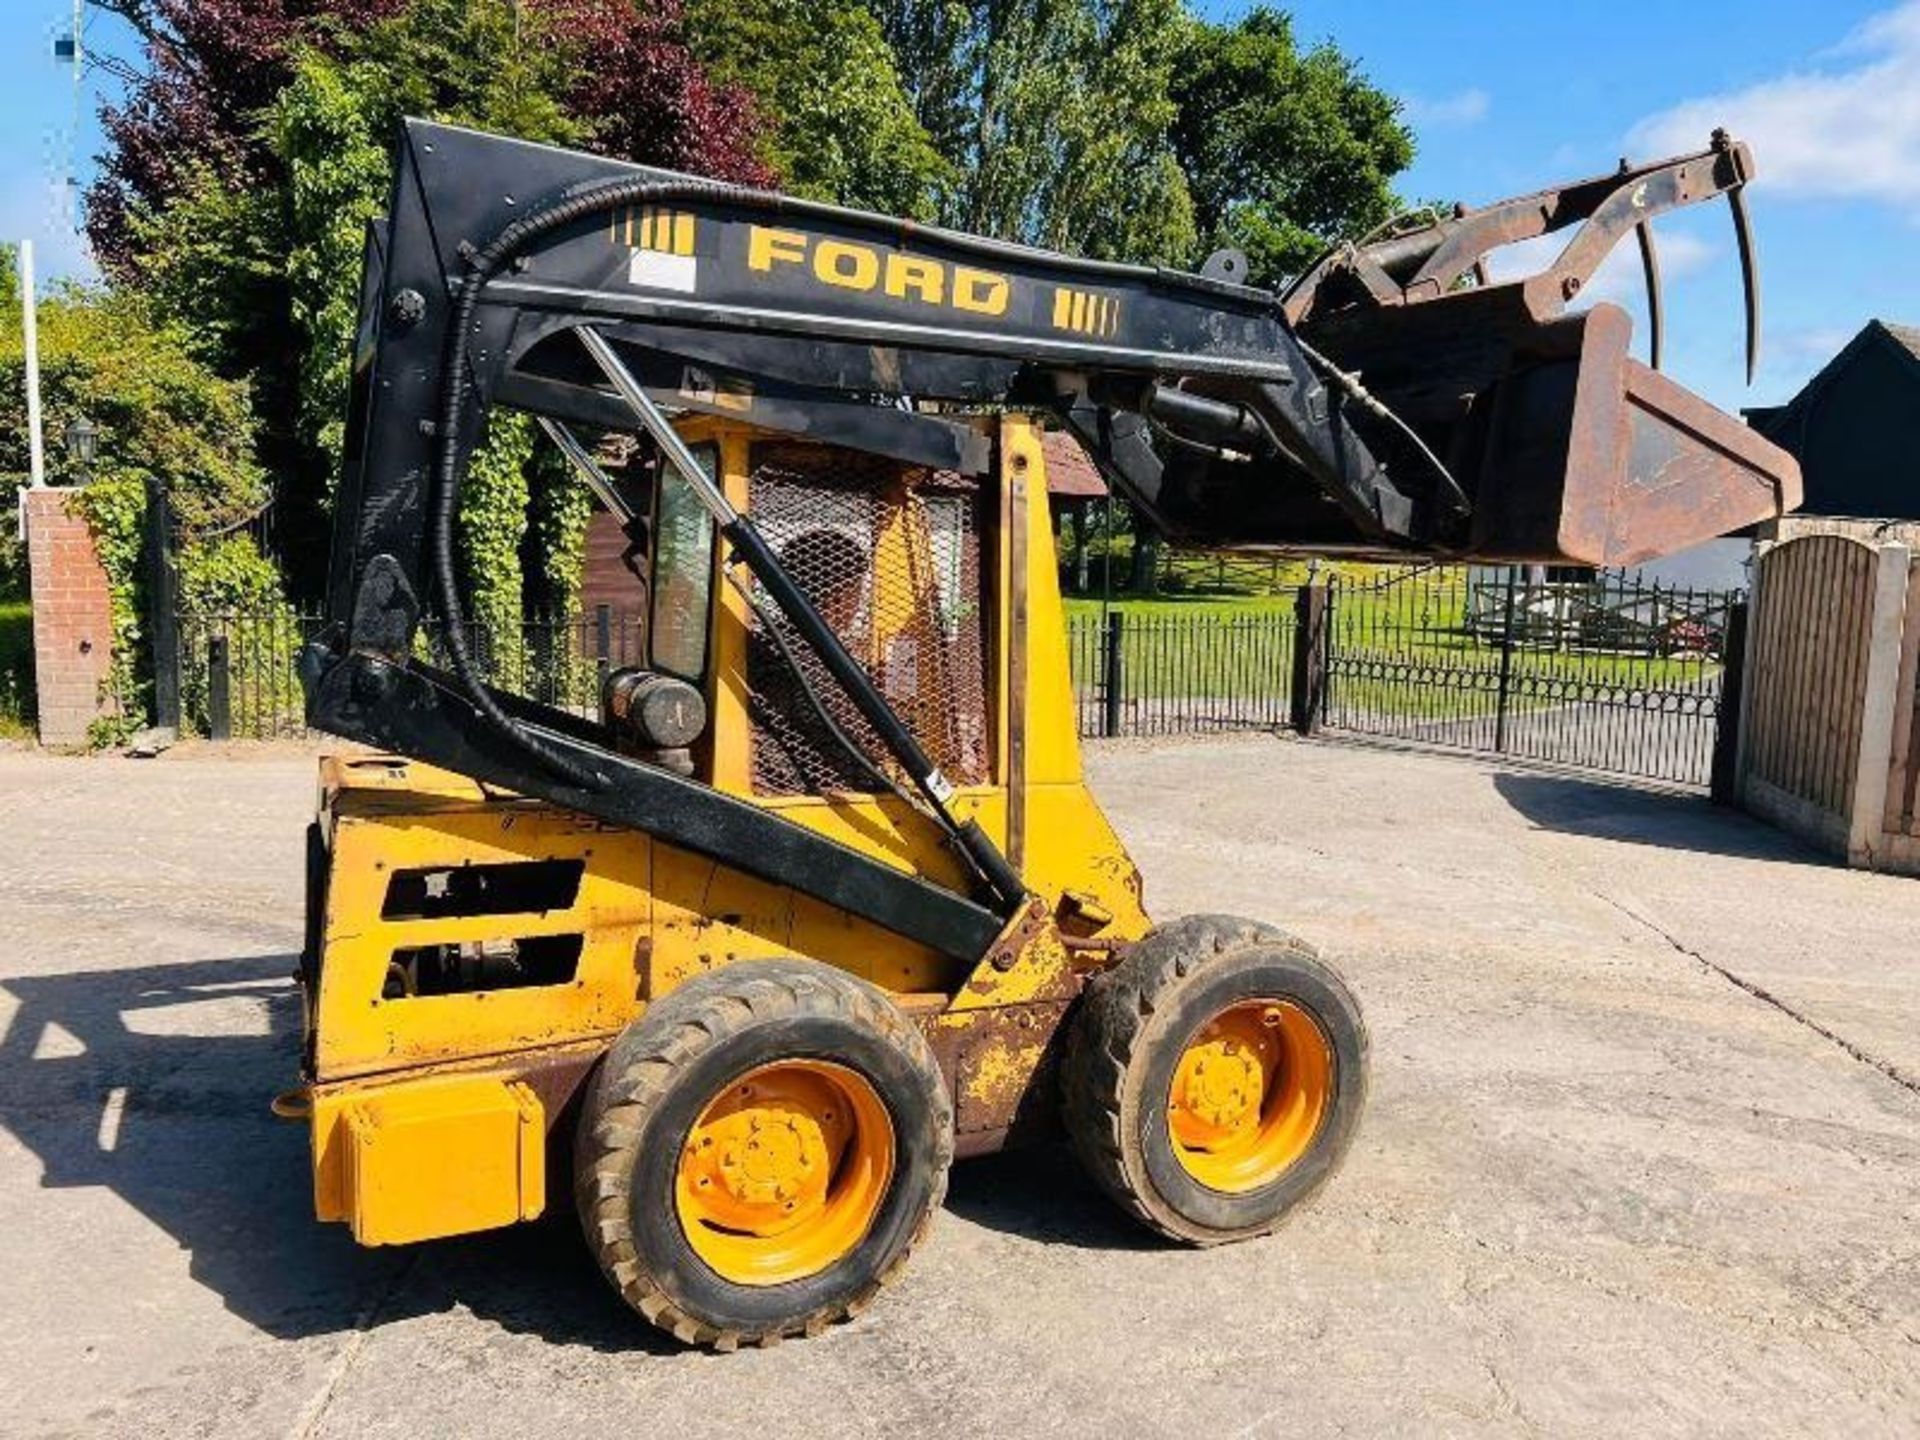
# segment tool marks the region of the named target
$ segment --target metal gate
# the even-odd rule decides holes
[[[1577,573],[1563,578],[1538,567],[1425,567],[1330,582],[1322,721],[1329,727],[1528,758],[1688,786],[1706,786],[1713,773],[1730,620],[1743,592],[1664,586],[1629,575]]]

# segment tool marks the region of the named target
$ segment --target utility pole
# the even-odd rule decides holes
[[[25,380],[30,459],[30,486],[36,490],[45,486],[43,436],[40,397],[35,289],[32,240],[24,238],[20,243],[18,268],[21,293],[23,336],[25,356]]]

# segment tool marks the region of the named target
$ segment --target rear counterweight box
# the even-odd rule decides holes
[[[495,1076],[463,1076],[419,1080],[317,1095],[313,1112],[316,1208],[321,1218],[347,1221],[362,1245],[401,1244],[501,1227],[540,1215],[545,1201],[545,1127],[542,1103],[528,1084]]]

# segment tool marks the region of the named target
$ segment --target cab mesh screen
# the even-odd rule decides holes
[[[754,447],[748,512],[770,546],[928,753],[955,784],[984,783],[990,774],[987,662],[981,607],[980,488],[963,477],[813,445],[777,443]],[[746,654],[755,792],[774,795],[880,790],[822,724],[778,649],[755,617]],[[906,781],[869,727],[795,631],[780,620],[787,645],[834,723],[885,772]],[[760,595],[763,614],[780,613],[769,597]]]

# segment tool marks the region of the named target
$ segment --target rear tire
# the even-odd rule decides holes
[[[726,1349],[819,1331],[862,1310],[903,1268],[944,1196],[953,1147],[951,1103],[926,1039],[882,991],[814,961],[753,961],[688,981],[627,1027],[599,1067],[584,1099],[575,1146],[576,1203],[588,1243],[611,1283],[640,1315],[684,1342]]]
[[[1071,1142],[1090,1175],[1129,1213],[1164,1235],[1189,1244],[1210,1245],[1268,1233],[1331,1177],[1351,1144],[1366,1097],[1368,1037],[1359,1006],[1342,980],[1304,942],[1255,921],[1194,915],[1158,928],[1091,984],[1073,1027],[1063,1067],[1063,1110]]]

